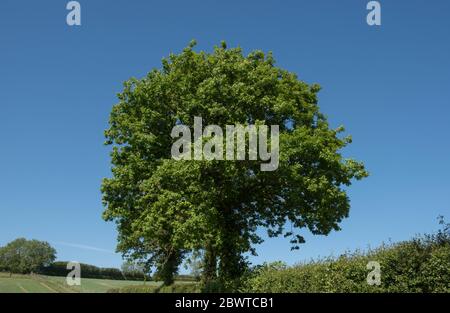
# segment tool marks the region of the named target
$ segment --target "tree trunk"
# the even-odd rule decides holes
[[[204,269],[202,275],[202,279],[203,283],[207,283],[213,281],[217,278],[217,259],[216,252],[211,244],[212,243],[208,243],[205,251],[204,260]]]
[[[241,240],[240,236],[241,236],[239,225],[237,224],[232,211],[230,210],[224,210],[224,225],[222,237],[220,251],[218,251],[220,261],[219,268],[219,277],[225,288],[229,291],[233,291],[237,285],[239,280],[245,269],[245,263],[241,253],[242,253]]]
[[[158,274],[159,278],[163,280],[163,285],[168,286],[174,283],[174,274],[177,273],[178,267],[181,261],[181,253],[178,251],[170,251],[166,257],[164,264],[161,264],[161,268],[159,269]]]

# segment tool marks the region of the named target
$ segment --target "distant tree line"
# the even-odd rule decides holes
[[[104,268],[95,266],[90,264],[80,263],[81,269],[81,277],[84,278],[109,279],[118,280],[150,280],[150,277],[142,272],[123,272],[119,269],[115,268]],[[40,274],[52,276],[66,276],[69,271],[67,268],[67,262],[62,261],[58,261],[40,269]]]
[[[68,261],[59,261],[55,262],[56,256],[56,251],[48,242],[36,240],[28,240],[24,238],[19,238],[12,241],[5,246],[0,248],[0,272],[8,272],[11,276],[13,273],[20,274],[39,274],[53,276],[60,276],[65,277],[70,271],[67,267]],[[144,281],[152,279],[146,266],[142,263],[128,261],[123,264],[121,269],[115,268],[104,268],[84,263],[80,263],[81,269],[81,277],[84,278],[110,279],[117,280],[139,280]],[[194,278],[188,275],[179,275],[176,280],[194,280]],[[157,277],[152,278],[157,280]]]

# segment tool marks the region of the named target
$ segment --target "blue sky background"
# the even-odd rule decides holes
[[[355,141],[343,154],[364,161],[372,176],[350,187],[351,208],[350,217],[342,223],[342,231],[325,236],[306,236],[307,243],[292,253],[287,239],[271,239],[256,248],[260,256],[252,259],[254,263],[281,259],[290,264],[313,257],[335,255],[346,250],[379,245],[382,241],[407,239],[417,233],[430,232],[438,228],[436,218],[440,213],[450,218],[450,140],[450,0],[382,1],[382,27],[369,27],[366,23],[366,0],[252,1],[126,1],[80,0],[82,8],[82,27],[66,26],[66,0],[33,1],[1,0],[0,8],[0,246],[20,236],[49,241],[57,248],[59,260],[75,260],[103,266],[121,266],[121,256],[113,253],[116,242],[115,224],[103,222],[100,188],[101,179],[110,175],[109,147],[103,146],[103,131],[107,126],[109,112],[124,81],[131,77],[143,77],[151,68],[160,67],[161,58],[172,52],[179,52],[194,37],[198,42],[197,50],[210,50],[225,39],[229,46],[241,45],[246,52],[256,49],[273,52],[278,65],[298,74],[299,78],[309,83],[317,82],[323,86],[318,103],[333,126],[344,125]]]

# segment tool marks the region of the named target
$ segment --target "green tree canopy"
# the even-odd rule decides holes
[[[320,87],[302,82],[295,74],[275,66],[272,54],[255,51],[244,57],[241,48],[227,49],[224,43],[211,53],[194,52],[194,41],[178,55],[172,54],[162,61],[162,68],[153,70],[143,79],[131,79],[124,83],[124,90],[118,95],[119,101],[113,108],[110,117],[110,127],[106,131],[107,144],[111,144],[112,177],[104,179],[102,189],[105,207],[104,219],[117,222],[118,231],[118,250],[130,258],[147,258],[149,263],[169,273],[175,272],[185,252],[204,250],[204,274],[207,279],[215,279],[216,272],[223,281],[233,281],[241,275],[246,265],[243,255],[248,252],[255,253],[254,245],[263,241],[256,231],[260,228],[267,229],[269,236],[283,235],[290,238],[293,249],[305,241],[298,231],[306,228],[314,234],[327,234],[333,230],[339,230],[339,224],[349,213],[349,199],[343,186],[350,186],[353,179],[360,179],[368,175],[362,163],[342,156],[340,150],[351,142],[351,138],[339,136],[343,128],[331,129],[325,117],[319,110],[317,97]],[[194,116],[202,117],[205,124],[225,125],[250,124],[280,125],[279,149],[280,153],[279,168],[274,171],[260,171],[260,161],[245,160],[241,161],[178,161],[171,158],[171,147],[174,141],[170,135],[173,125],[182,124],[192,128]]]
[[[56,259],[56,250],[46,242],[35,240],[27,240],[24,238],[19,238],[9,243],[4,247],[0,248],[0,268],[8,271],[12,273],[26,273],[35,272],[41,267],[50,265]]]

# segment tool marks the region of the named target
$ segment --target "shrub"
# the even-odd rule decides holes
[[[107,292],[110,293],[199,293],[201,290],[199,284],[195,283],[176,283],[169,286],[142,285],[134,286],[125,286],[127,287],[109,289]]]
[[[224,283],[218,280],[211,280],[213,281],[206,282],[202,282],[201,288],[201,292],[204,293],[218,293],[230,291],[225,287]]]
[[[317,260],[289,267],[282,263],[278,262],[266,264],[254,268],[241,286],[240,291],[247,292],[273,292],[277,293],[286,292],[290,293],[297,292],[347,292],[450,292],[450,243],[449,228],[447,224],[444,232],[440,231],[436,235],[417,237],[411,240],[390,245],[384,245],[377,249],[363,252],[346,253],[337,258],[329,258]],[[380,263],[381,269],[381,286],[370,286],[366,280],[369,271],[366,267],[369,261],[376,261]]]
[[[143,275],[139,273],[135,273],[135,276],[129,273],[125,276],[122,271],[116,268],[103,268],[92,265],[81,263],[81,273],[82,277],[87,278],[107,279],[118,280],[144,280]],[[67,269],[67,262],[62,261],[58,261],[51,264],[49,266],[43,267],[39,270],[40,274],[52,276],[65,276],[71,271]],[[147,279],[151,279],[148,276]]]

